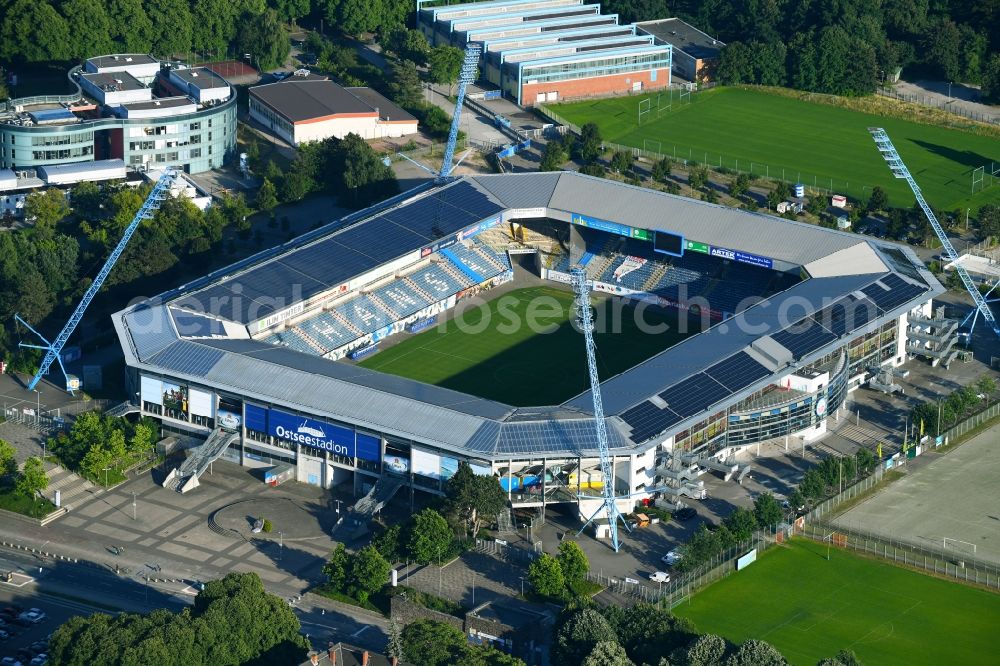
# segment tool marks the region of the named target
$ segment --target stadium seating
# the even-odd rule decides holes
[[[505,252],[499,252],[485,244],[482,244],[477,241],[473,247],[473,251],[482,256],[491,263],[500,271],[510,270],[511,268],[509,257]]]
[[[353,326],[364,334],[373,332],[391,323],[393,319],[390,315],[363,294],[333,308]]]
[[[409,284],[404,280],[394,280],[379,288],[374,293],[379,299],[388,305],[398,314],[400,318],[404,318],[431,304],[425,296],[419,293]]]
[[[471,285],[458,271],[450,272],[445,269],[443,263],[433,263],[413,273],[408,276],[420,289],[436,300],[454,294]]]
[[[329,312],[322,312],[317,316],[299,323],[299,328],[303,329],[308,335],[325,346],[328,351],[347,344],[359,336],[339,321]]]
[[[319,355],[321,351],[308,342],[296,329],[292,328],[272,335],[264,339],[265,342],[285,346],[291,349],[315,355]]]
[[[476,283],[486,280],[500,271],[481,256],[473,252],[460,243],[458,243],[442,251],[442,254],[470,279]]]

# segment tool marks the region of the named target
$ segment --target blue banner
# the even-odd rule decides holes
[[[768,258],[725,248],[712,246],[709,252],[710,255],[743,263],[769,269],[773,269],[773,261]]]
[[[328,451],[344,457],[355,457],[356,449],[354,430],[323,422],[270,409],[268,416],[268,433],[273,436],[305,446]]]
[[[357,441],[356,452],[358,458],[371,461],[379,461],[381,458],[381,438],[370,435],[359,433],[355,436]]]
[[[268,409],[247,403],[245,407],[246,418],[245,423],[247,429],[262,433],[268,433],[267,420]]]
[[[629,226],[609,221],[573,213],[570,220],[574,224],[591,228],[606,232],[628,237],[632,237],[632,228]]]

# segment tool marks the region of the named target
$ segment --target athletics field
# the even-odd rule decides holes
[[[873,126],[884,127],[932,206],[946,211],[1000,201],[1000,177],[993,179],[993,186],[971,195],[971,171],[981,166],[1000,168],[1000,140],[959,130],[873,115],[830,105],[805,101],[760,91],[732,88],[717,88],[692,94],[689,103],[681,104],[675,91],[671,108],[657,113],[657,94],[553,105],[552,110],[573,124],[598,123],[604,140],[706,163],[751,172],[822,188],[831,190],[863,200],[875,184],[887,189],[891,206],[911,207],[915,200],[905,181],[894,179],[866,128]],[[651,112],[638,124],[639,101],[651,98]],[[669,100],[669,92],[658,97],[663,110]]]
[[[697,593],[673,611],[694,621],[699,631],[719,634],[739,644],[752,637],[772,643],[795,665],[811,666],[845,648],[853,650],[864,664],[883,665],[897,664],[937,666],[956,663],[965,666],[996,664],[1000,648],[1000,595],[929,576],[860,556],[832,547],[828,562],[826,545],[796,538],[784,546],[773,547],[752,564]]]
[[[570,324],[575,318],[572,292],[548,287],[531,287],[512,291],[486,302],[460,302],[455,317],[386,349],[361,362],[362,366],[518,406],[558,404],[589,388],[584,337]],[[667,325],[669,329],[656,333],[647,333],[636,323],[636,307],[622,304],[620,299],[596,299],[595,340],[601,380],[626,370],[696,332],[699,321],[691,319],[688,333],[678,331],[678,313],[649,308],[641,311],[642,320],[651,325]]]

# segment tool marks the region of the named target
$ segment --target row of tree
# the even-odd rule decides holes
[[[919,432],[920,436],[927,434],[933,436],[953,426],[962,418],[979,407],[985,401],[989,400],[997,389],[997,382],[990,376],[983,376],[975,384],[957,389],[946,397],[936,402],[925,402],[913,408],[910,413],[910,422],[914,430]]]
[[[48,487],[48,479],[41,459],[37,457],[28,457],[20,471],[15,457],[16,451],[6,440],[0,439],[0,490],[12,490],[23,497],[35,499],[37,495]]]
[[[788,663],[777,649],[763,641],[749,640],[740,645],[736,645],[717,635],[699,634],[691,622],[650,604],[641,603],[627,608],[616,606],[601,607],[588,600],[580,600],[565,607],[554,627],[550,655],[552,663],[588,666],[634,666],[638,664],[668,666],[782,666]],[[861,666],[853,652],[843,650],[835,658],[822,660],[819,666]]]
[[[299,619],[284,600],[266,592],[260,579],[255,573],[233,573],[220,580],[207,582],[196,598],[193,606],[176,613],[163,609],[147,614],[122,613],[116,616],[100,613],[87,616],[73,616],[53,633],[49,643],[49,663],[65,666],[123,666],[129,664],[156,664],[160,666],[234,666],[254,664],[297,664],[303,661],[309,647],[307,639],[301,635]]]
[[[162,57],[198,52],[207,55],[223,56],[231,50],[241,58],[248,53],[253,63],[263,69],[273,68],[284,63],[291,47],[282,23],[303,16],[311,10],[309,0],[242,0],[238,2],[223,0],[66,0],[59,2],[23,0],[0,0],[0,60],[14,63],[81,59],[108,53],[154,53]]]
[[[559,600],[571,599],[579,595],[579,585],[583,582],[590,567],[588,558],[577,542],[569,540],[565,540],[559,544],[558,554],[554,557],[544,552],[530,564],[528,572],[529,581],[536,592],[543,597]]]
[[[835,94],[864,94],[873,91],[878,83],[892,76],[898,67],[919,68],[922,75],[944,80],[983,83],[985,93],[1000,101],[1000,31],[996,30],[997,17],[995,3],[935,2],[912,0],[814,2],[810,0],[677,0],[668,4],[663,0],[607,0],[605,10],[622,14],[623,21],[646,20],[678,15],[726,44],[718,66],[718,79],[724,83],[761,83]]]
[[[392,636],[392,627],[390,631],[388,654],[402,662],[410,663],[416,666],[525,666],[522,660],[487,645],[482,646],[470,644],[462,631],[456,627],[440,621],[428,619],[421,619],[405,626],[398,639]]]
[[[48,450],[57,457],[64,466],[98,483],[104,483],[106,471],[114,470],[120,471],[150,455],[153,449],[157,430],[153,421],[147,418],[133,424],[125,419],[104,415],[97,411],[90,411],[78,415],[68,432],[61,432],[55,437],[48,440]]]

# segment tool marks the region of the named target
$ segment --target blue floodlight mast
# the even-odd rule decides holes
[[[580,532],[584,530],[602,511],[606,512],[613,547],[617,553],[620,546],[617,523],[620,518],[626,529],[630,529],[616,503],[614,472],[609,447],[598,372],[596,362],[596,348],[593,336],[594,326],[589,293],[590,286],[584,268],[577,266],[571,269],[571,281],[576,293],[575,304],[579,324],[585,339],[588,369],[594,410],[595,430],[600,456],[603,480],[603,503],[586,522]]]
[[[975,303],[978,312],[991,327],[996,335],[1000,338],[1000,329],[987,301],[980,292],[965,268],[958,260],[959,256],[950,240],[923,196],[920,188],[903,162],[900,156],[883,128],[870,127],[869,131],[872,135],[878,149],[892,171],[894,177],[906,180],[942,245],[946,255],[952,263],[954,269],[959,275],[965,287]]]
[[[478,63],[482,48],[478,42],[469,42],[466,47],[462,67],[459,75],[457,99],[449,134],[444,153],[441,169],[438,176],[439,182],[449,177],[453,168],[452,162],[460,126],[460,121],[467,85],[475,81],[478,71]]]
[[[49,341],[15,313],[15,319],[26,327],[43,341],[45,345],[35,345],[20,343],[20,346],[45,350],[46,354],[36,374],[28,385],[28,390],[33,390],[43,376],[47,374],[53,362],[58,362],[65,377],[66,371],[61,358],[61,351],[81,320],[87,308],[100,289],[142,221],[151,218],[167,195],[170,186],[176,174],[175,168],[171,167],[165,170],[163,174],[157,181],[153,189],[125,231],[121,239],[108,258],[65,325],[53,342]],[[67,380],[67,389],[72,393],[72,389]]]

